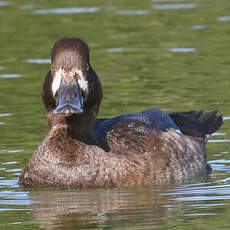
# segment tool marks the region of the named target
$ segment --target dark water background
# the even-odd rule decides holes
[[[151,229],[230,229],[230,158],[229,154],[230,148],[230,89],[230,0],[167,1],[163,0],[67,0],[63,1],[53,0],[10,0],[0,2],[0,229],[98,229],[134,230]],[[21,170],[25,165],[32,153],[47,133],[45,113],[41,98],[41,90],[43,79],[49,68],[49,54],[52,44],[61,37],[72,37],[78,36],[87,41],[91,49],[91,63],[101,79],[104,89],[104,98],[99,117],[107,117],[127,112],[135,112],[154,106],[168,112],[201,109],[209,110],[215,108],[225,115],[224,126],[213,136],[208,144],[208,160],[214,170],[208,182],[194,184],[105,190],[101,189],[76,191],[72,190],[32,190],[19,188],[17,181]]]

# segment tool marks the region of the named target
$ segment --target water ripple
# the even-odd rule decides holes
[[[181,201],[207,201],[222,200],[229,200],[230,198],[229,194],[228,196],[201,196],[185,197],[180,197],[172,198],[172,200]]]
[[[193,3],[190,3],[186,4],[165,4],[153,5],[152,8],[155,9],[159,10],[176,9],[189,9],[196,8],[197,6],[197,4]]]
[[[146,15],[150,12],[146,10],[119,10],[115,12],[118,14],[121,15]]]
[[[230,153],[227,151],[223,151],[223,152],[215,154],[213,155],[216,156],[222,156],[225,155]]]
[[[197,30],[201,30],[207,27],[206,25],[195,25],[193,26],[192,27],[192,28]]]
[[[21,77],[21,74],[2,74],[1,73],[0,78],[17,78]]]
[[[10,4],[8,1],[0,1],[0,6],[6,6]]]
[[[19,7],[22,9],[33,9],[35,7],[31,4],[24,4]]]
[[[51,60],[49,59],[27,59],[26,62],[28,63],[43,64],[50,64],[51,62]]]
[[[222,164],[226,163],[230,163],[230,160],[222,159],[215,159],[217,160],[212,160],[208,162],[211,163],[224,163]]]
[[[6,172],[21,172],[23,170],[20,168],[15,168],[13,169],[8,169],[4,171]]]
[[[5,191],[0,191],[0,196],[1,198],[16,199],[27,199],[29,198],[28,194],[30,193],[26,192],[22,192],[18,191],[17,192],[9,190],[3,190]]]
[[[151,2],[183,2],[190,1],[192,0],[151,0]]]
[[[188,214],[184,214],[184,216],[212,216],[217,214],[215,213],[192,213]]]
[[[230,21],[230,16],[220,16],[222,17],[218,17],[217,20],[218,21],[222,22],[226,21]]]
[[[5,187],[3,188],[9,187],[13,187],[14,188],[19,187],[18,182],[18,180],[16,179],[12,179],[8,180],[0,180],[0,187]]]
[[[197,49],[193,48],[170,48],[169,51],[172,52],[180,52],[184,53],[189,52],[193,52]]]
[[[8,162],[2,162],[2,165],[6,165],[17,164],[19,162],[15,161],[10,161]]]
[[[230,193],[230,189],[229,187],[217,186],[218,187],[212,186],[214,187],[210,186],[212,187],[202,187],[186,189],[182,189],[178,191],[174,192],[171,192],[163,194],[161,195],[172,196],[190,195],[194,195],[198,194],[202,195],[207,194],[205,195],[214,194],[220,194],[218,195],[228,194]]]
[[[115,47],[117,48],[110,48],[105,51],[109,52],[120,52],[124,51],[124,48],[120,47]]]
[[[6,150],[6,152],[11,153],[15,153],[24,152],[24,150],[20,149],[16,149],[12,150]]]
[[[19,208],[0,208],[0,212],[9,211],[26,211],[31,210],[27,208],[21,209],[23,208],[17,209]],[[15,223],[17,223],[16,221]],[[19,221],[18,223],[20,223]],[[13,222],[12,224],[14,224]]]
[[[27,206],[32,204],[37,203],[37,202],[30,200],[0,200],[0,205],[21,205],[19,206],[23,205],[27,205]]]
[[[34,9],[33,14],[63,14],[80,13],[92,13],[97,12],[99,11],[99,7],[74,7],[70,8],[59,8],[45,9],[35,10]]]
[[[215,132],[217,133],[213,133],[212,136],[225,136],[226,134],[227,133]]]
[[[217,140],[208,140],[208,143],[219,143],[230,142],[230,140],[228,139],[219,139]]]
[[[213,170],[220,171],[227,171],[225,172],[230,171],[230,166],[223,164],[215,164],[208,162],[209,163],[210,163]]]
[[[10,113],[0,113],[0,117],[12,116],[11,115]]]

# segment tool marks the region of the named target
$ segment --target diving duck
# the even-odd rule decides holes
[[[23,186],[42,187],[66,187],[79,188],[114,187],[159,184],[182,183],[189,182],[198,178],[206,178],[211,169],[206,160],[206,148],[207,138],[221,126],[223,118],[214,111],[204,113],[203,111],[178,112],[167,114],[158,109],[154,108],[137,113],[124,114],[113,118],[96,119],[102,99],[102,88],[99,78],[90,63],[89,50],[87,44],[79,38],[64,38],[57,41],[51,50],[51,67],[45,78],[42,93],[43,101],[46,109],[49,128],[48,134],[32,156],[29,162],[20,175],[19,184]]]

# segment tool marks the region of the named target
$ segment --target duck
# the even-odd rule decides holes
[[[49,130],[47,135],[32,155],[19,178],[19,186],[30,187],[59,187],[80,189],[85,188],[96,188],[175,184],[180,184],[207,178],[211,170],[206,158],[206,146],[208,137],[222,126],[223,116],[217,114],[216,110],[206,112],[202,111],[174,112],[168,114],[157,108],[152,108],[136,113],[131,113],[119,115],[112,118],[97,118],[103,94],[101,82],[91,64],[88,45],[81,38],[62,38],[55,42],[51,50],[51,65],[45,78],[42,91],[42,97],[47,113],[47,118]]]

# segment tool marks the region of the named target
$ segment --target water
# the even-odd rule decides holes
[[[229,229],[230,201],[230,133],[229,72],[230,74],[229,12],[230,2],[226,0],[200,1],[158,0],[130,0],[122,1],[118,0],[40,1],[39,0],[0,1],[1,34],[0,39],[0,186],[0,229],[6,230],[17,229],[114,229],[118,230],[161,229]],[[108,117],[122,113],[139,111],[154,106],[168,112],[201,109],[209,110],[215,108],[225,115],[224,126],[209,140],[207,158],[213,169],[208,181],[194,184],[113,189],[79,190],[25,189],[18,187],[18,176],[33,152],[47,133],[47,127],[44,108],[41,98],[41,89],[44,77],[50,66],[50,49],[54,41],[62,37],[73,37],[78,36],[87,41],[91,49],[91,63],[101,79],[104,89],[104,97],[99,117]]]

